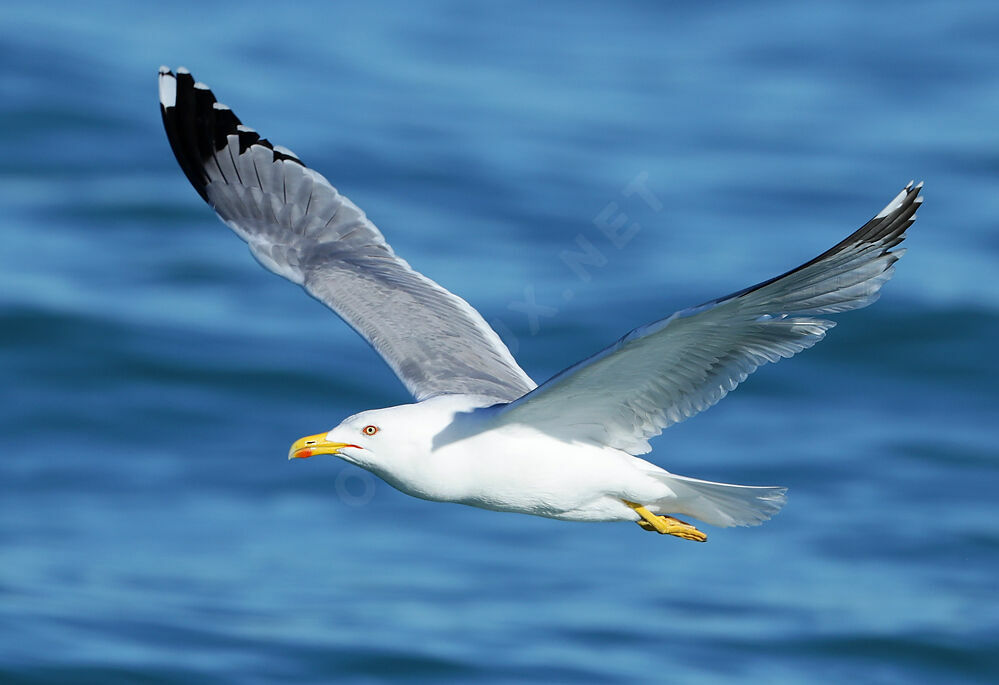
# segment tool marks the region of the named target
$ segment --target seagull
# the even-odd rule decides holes
[[[787,358],[816,344],[835,323],[819,316],[860,308],[875,301],[905,249],[898,249],[921,201],[922,183],[906,185],[881,212],[848,237],[810,261],[776,277],[632,330],[613,344],[537,385],[519,366],[503,342],[474,308],[400,259],[365,213],[287,148],[273,144],[246,125],[186,69],[159,68],[160,111],[172,151],[192,186],[264,267],[297,284],[336,313],[383,357],[415,399],[415,403],[364,411],[347,418],[331,430],[294,441],[288,459],[331,454],[371,472],[404,493],[423,499],[571,521],[631,521],[650,531],[703,543],[708,536],[678,515],[720,527],[757,525],[777,514],[786,500],[786,488],[716,483],[674,474],[638,456],[651,452],[649,440],[670,426],[713,406],[761,365]]]

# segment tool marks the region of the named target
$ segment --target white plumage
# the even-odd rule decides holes
[[[183,68],[174,73],[160,68],[160,107],[172,148],[189,181],[265,267],[298,284],[335,311],[378,350],[418,401],[412,404],[360,413],[328,432],[296,441],[289,457],[335,454],[372,472],[404,492],[421,498],[577,521],[631,520],[661,532],[703,541],[704,534],[666,514],[684,514],[718,526],[755,525],[771,517],[784,503],[785,489],[712,483],[675,475],[637,456],[652,450],[648,441],[669,426],[712,406],[762,364],[792,356],[821,340],[834,323],[820,317],[872,304],[904,250],[892,251],[913,221],[921,186],[910,183],[872,220],[822,255],[780,276],[633,330],[613,345],[536,386],[476,310],[399,259],[363,212],[290,151],[259,137]]]

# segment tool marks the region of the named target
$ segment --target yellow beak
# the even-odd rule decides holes
[[[307,458],[319,454],[331,454],[335,455],[339,454],[340,450],[345,447],[357,447],[348,443],[329,442],[326,438],[326,433],[304,437],[294,442],[290,449],[288,459],[301,458]]]

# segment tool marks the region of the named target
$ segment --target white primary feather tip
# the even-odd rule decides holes
[[[174,107],[176,103],[176,80],[166,67],[161,67],[160,71],[159,86],[159,97],[161,105],[165,107]]]
[[[877,214],[875,218],[884,218],[901,207],[910,189],[912,188],[914,181],[910,181],[903,190],[898,193],[893,199],[881,212]],[[920,189],[922,186],[922,181],[919,185]]]

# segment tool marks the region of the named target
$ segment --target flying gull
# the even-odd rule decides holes
[[[366,214],[291,151],[260,137],[185,69],[158,71],[161,113],[172,150],[191,184],[265,267],[299,285],[338,314],[380,353],[417,402],[357,413],[329,431],[295,441],[288,458],[334,455],[372,472],[405,493],[421,498],[571,521],[634,521],[647,530],[703,542],[707,535],[673,513],[718,526],[756,525],[772,517],[784,504],[786,488],[714,483],[673,474],[637,456],[651,452],[649,438],[718,402],[760,365],[792,356],[820,341],[835,322],[815,317],[860,308],[873,303],[904,250],[894,250],[914,220],[922,184],[909,183],[880,213],[844,240],[812,260],[777,277],[635,329],[609,347],[563,371],[538,386],[518,365],[507,348],[474,308],[398,258]]]

